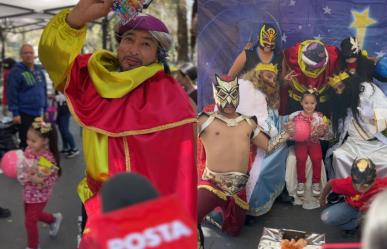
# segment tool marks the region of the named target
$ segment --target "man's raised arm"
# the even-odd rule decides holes
[[[52,18],[44,30],[39,43],[39,58],[53,81],[55,88],[59,90],[63,91],[66,80],[72,63],[80,52],[85,42],[87,26],[85,25],[89,22],[104,16],[109,12],[113,3],[113,0],[106,0],[102,1],[92,0],[80,0],[76,7],[71,10],[64,10],[62,11]]]

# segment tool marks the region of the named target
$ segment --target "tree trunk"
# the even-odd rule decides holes
[[[102,21],[102,47],[103,49],[107,49],[107,45],[108,33],[109,21],[107,16],[105,16]]]
[[[187,9],[186,0],[177,0],[177,6],[176,10],[177,14],[177,49],[178,59],[177,57],[178,62],[188,61],[189,57],[188,56],[188,37],[187,16]]]
[[[198,5],[197,0],[194,0],[194,3],[192,7],[192,11],[191,26],[191,39],[190,37],[191,43],[190,42],[191,51],[191,60],[193,61],[195,57],[196,48],[197,30],[198,9]]]
[[[0,27],[0,33],[1,47],[2,45],[1,52],[1,61],[3,61],[5,57],[5,53],[6,37],[5,31],[6,32],[3,28],[4,27]],[[1,70],[0,70],[1,72],[3,71]]]

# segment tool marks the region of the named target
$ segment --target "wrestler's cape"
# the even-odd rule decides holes
[[[197,196],[196,191],[197,177],[194,154],[194,124],[196,120],[196,115],[184,91],[172,77],[160,71],[146,80],[129,93],[119,98],[105,98],[101,97],[91,79],[88,66],[91,54],[78,56],[73,63],[65,87],[65,93],[70,110],[75,118],[84,128],[83,134],[84,150],[86,166],[86,180],[78,186],[78,191],[85,204],[86,209],[89,215],[97,210],[99,204],[94,197],[104,181],[113,175],[122,172],[135,172],[146,176],[162,195],[176,194],[183,205],[196,221],[197,212],[196,201]],[[102,150],[96,154],[95,149]]]

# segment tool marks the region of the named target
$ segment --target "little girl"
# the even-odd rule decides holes
[[[59,230],[62,219],[61,213],[52,214],[44,212],[44,209],[53,189],[55,183],[60,175],[61,171],[59,164],[59,157],[57,145],[57,138],[56,131],[52,125],[44,122],[42,118],[36,118],[27,133],[27,147],[24,152],[25,159],[19,169],[18,175],[18,179],[23,186],[23,192],[25,219],[25,225],[27,233],[28,243],[27,249],[39,249],[39,243],[38,220],[49,225],[49,236],[56,236]]]
[[[301,96],[301,106],[303,107],[303,111],[298,111],[291,114],[289,118],[295,122],[298,120],[306,122],[310,128],[311,133],[305,141],[296,141],[294,146],[297,165],[297,181],[298,179],[297,192],[297,196],[303,196],[305,191],[306,175],[305,168],[306,170],[306,161],[309,155],[312,162],[313,173],[312,180],[312,193],[315,197],[320,195],[321,164],[322,156],[322,151],[319,138],[323,136],[327,129],[327,125],[324,123],[323,114],[315,111],[317,104],[317,94],[312,90],[308,90]]]

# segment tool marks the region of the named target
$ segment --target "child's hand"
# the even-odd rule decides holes
[[[27,180],[33,183],[36,183],[34,182],[35,180],[36,175],[37,177],[38,172],[38,168],[37,166],[33,166],[28,168],[27,167],[26,174]]]
[[[30,177],[30,181],[34,184],[42,184],[44,181],[44,177],[40,176],[36,174],[35,175],[31,175]]]
[[[283,127],[287,134],[291,137],[295,136],[294,135],[295,130],[294,123],[293,121],[289,121],[289,122],[283,124]]]
[[[313,139],[317,139],[324,136],[328,130],[328,126],[325,124],[320,124],[322,125],[314,126],[312,127],[311,136],[312,141]]]
[[[34,166],[27,168],[26,173],[31,176],[37,174],[38,172],[38,168],[37,166]]]
[[[50,175],[51,173],[52,175],[53,170],[48,168],[42,167],[37,167],[39,168],[38,170],[38,174],[44,177],[46,177]]]

